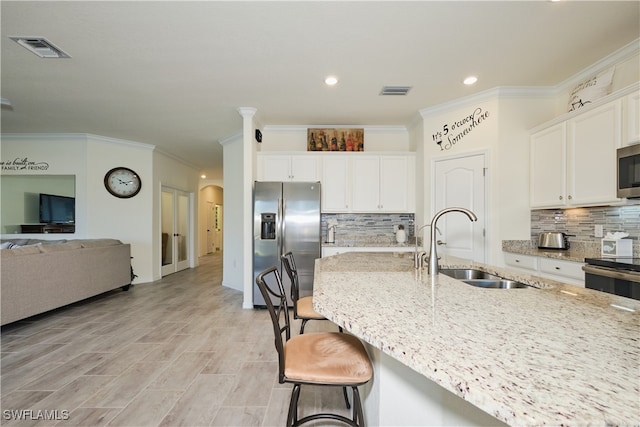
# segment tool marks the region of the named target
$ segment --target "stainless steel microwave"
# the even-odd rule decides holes
[[[640,144],[637,144],[617,149],[617,197],[622,198],[640,198]]]

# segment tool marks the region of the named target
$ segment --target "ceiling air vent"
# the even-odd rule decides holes
[[[411,88],[411,86],[384,86],[381,91],[379,95],[407,95],[407,94]]]
[[[57,47],[43,37],[9,37],[13,40],[33,53],[42,58],[71,58],[68,54]]]

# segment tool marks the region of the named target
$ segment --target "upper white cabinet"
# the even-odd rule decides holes
[[[617,193],[617,180],[616,149],[621,146],[621,101],[617,100],[594,109],[575,117],[567,122],[567,134],[568,148],[567,152],[568,168],[568,203],[574,206],[582,206],[618,202]]]
[[[353,157],[352,169],[353,173],[352,200],[352,212],[405,212],[412,210],[412,185],[414,165],[414,157],[404,156],[363,156]]]
[[[616,196],[616,150],[621,144],[621,100],[618,99],[536,132],[531,135],[531,172],[530,189],[532,208],[556,208],[599,205],[616,203],[620,200]]]
[[[320,181],[319,157],[310,155],[260,155],[258,163],[258,181],[284,181],[309,182]]]
[[[257,181],[296,181],[301,182],[320,181],[322,185],[322,212],[334,213],[367,212],[412,213],[415,208],[415,153],[392,154],[340,153],[276,154],[258,153]]]
[[[322,186],[321,190],[322,194],[322,212],[349,212],[351,208],[351,199],[350,194],[351,190],[350,179],[350,160],[349,156],[337,155],[323,157],[322,168],[322,177],[321,182]]]
[[[626,96],[623,101],[623,131],[624,135],[623,142],[624,145],[630,145],[636,143],[640,143],[640,91],[635,92]]]
[[[565,202],[566,194],[566,123],[561,123],[533,134],[531,138],[531,157],[530,184],[531,206],[535,208],[563,206]]]

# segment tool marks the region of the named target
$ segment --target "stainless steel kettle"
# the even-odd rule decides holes
[[[538,248],[545,249],[569,249],[568,235],[562,232],[542,232],[539,236],[538,244]]]

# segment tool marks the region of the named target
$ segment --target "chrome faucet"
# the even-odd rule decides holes
[[[422,269],[423,265],[427,260],[427,253],[424,251],[418,251],[418,236],[420,231],[427,227],[431,227],[432,224],[426,224],[414,231],[415,248],[414,253],[414,269]],[[438,233],[441,234],[439,228],[435,227]],[[424,244],[424,237],[423,242]]]
[[[471,221],[477,221],[477,216],[471,211],[465,208],[457,207],[452,207],[450,208],[446,208],[436,213],[431,222],[430,244],[430,248],[428,266],[428,275],[433,277],[438,275],[438,259],[436,247],[437,247],[436,226],[438,219],[445,214],[452,212],[461,212],[467,215]]]

